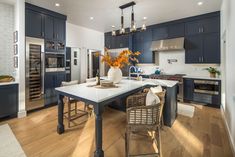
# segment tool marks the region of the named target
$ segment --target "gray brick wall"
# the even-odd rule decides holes
[[[6,74],[11,75],[13,75],[14,69],[13,58],[14,54],[13,49],[13,41],[14,23],[14,6],[6,4],[0,3],[0,75]]]

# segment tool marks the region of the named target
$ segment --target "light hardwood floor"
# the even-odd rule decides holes
[[[94,116],[90,118],[85,117],[79,120],[80,125],[68,130],[67,127],[67,122],[65,119],[66,132],[61,135],[56,134],[57,118],[57,107],[52,107],[40,111],[29,114],[27,117],[20,119],[14,119],[2,122],[0,124],[8,123],[16,136],[22,147],[28,157],[91,157],[95,148],[94,141]],[[222,118],[221,114],[219,109],[212,108],[196,105],[195,110],[194,117],[191,118],[179,115],[172,128],[164,127],[161,132],[163,157],[232,157],[232,152],[230,148],[229,141]],[[124,157],[125,150],[124,147],[124,142],[125,122],[126,118],[125,113],[108,108],[106,108],[103,117],[103,148],[105,152],[105,157]],[[133,135],[131,145],[131,153],[141,153],[154,151],[154,146],[149,139],[144,136]]]

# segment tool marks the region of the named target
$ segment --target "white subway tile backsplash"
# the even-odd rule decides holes
[[[204,69],[210,66],[213,66],[218,68],[219,70],[220,66],[218,65],[199,64],[185,64],[185,51],[177,51],[173,52],[157,52],[159,53],[158,56],[159,63],[158,65],[150,64],[142,64],[138,65],[143,71],[143,72],[147,74],[151,74],[154,73],[157,67],[161,69],[164,73],[171,74],[186,74],[192,76],[208,77],[209,75],[209,73],[205,70]],[[175,59],[178,61],[176,62],[172,62],[172,64],[170,64],[168,63],[168,59]]]
[[[15,6],[11,5],[0,3],[0,35],[1,33],[0,40],[0,64],[1,62],[0,69],[0,75],[12,75],[14,71],[13,62],[13,41],[14,23],[14,7]]]

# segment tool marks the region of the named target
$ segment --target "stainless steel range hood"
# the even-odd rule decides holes
[[[184,37],[180,37],[180,38],[169,39],[163,40],[153,41],[151,46],[151,50],[154,51],[169,51],[184,50]]]

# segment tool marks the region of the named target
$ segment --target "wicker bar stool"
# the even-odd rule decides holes
[[[165,102],[165,95],[166,91],[164,89],[162,92],[158,93],[157,94],[160,100],[160,103],[147,106],[145,105],[146,101],[146,97],[147,93],[139,93],[128,97],[126,105],[127,105],[127,124],[125,137],[125,141],[126,157],[138,156],[139,157],[150,157],[157,156],[161,157],[161,146],[160,133],[161,121],[163,106]],[[130,155],[129,150],[130,135],[134,133],[139,133],[141,132],[152,132],[152,137],[153,141],[156,145],[159,152],[148,154],[134,155]]]
[[[64,112],[64,116],[68,121],[68,126],[70,129],[71,125],[69,124],[75,120],[83,116],[88,115],[87,109],[87,105],[85,104],[84,103],[84,107],[83,109],[79,109],[78,107],[79,103],[80,102],[76,100],[68,97],[64,97],[64,103],[67,104],[68,104],[68,108],[67,112]],[[67,82],[62,82],[61,86],[69,86],[73,85],[78,84],[78,80],[73,81]]]

